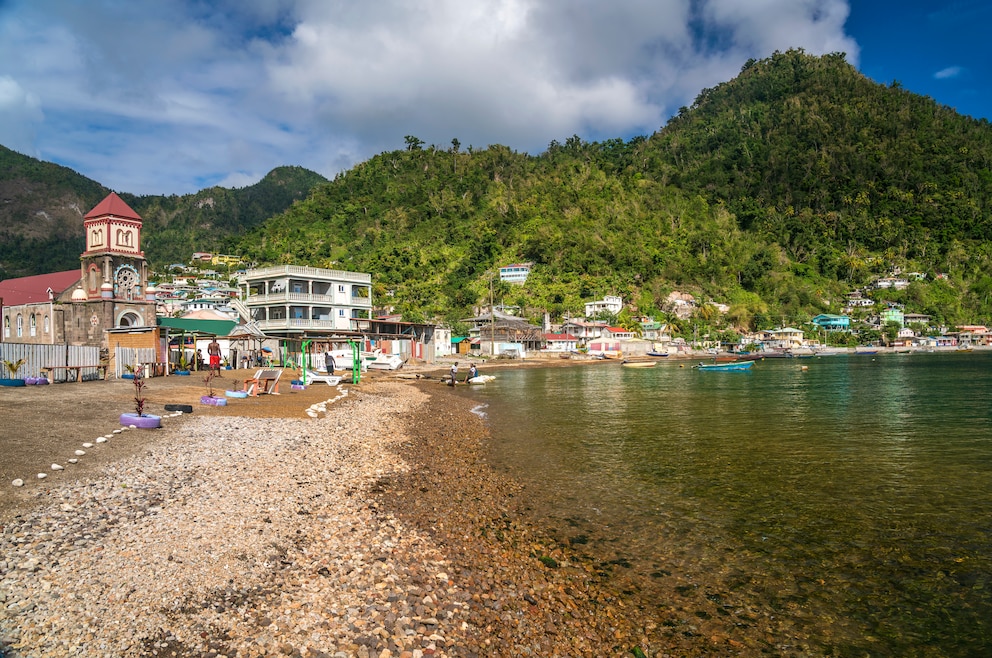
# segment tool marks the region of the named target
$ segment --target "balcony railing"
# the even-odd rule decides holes
[[[337,326],[335,320],[317,320],[294,318],[286,319],[264,320],[257,321],[258,326],[262,331],[271,330],[304,329],[329,329],[348,330],[349,326]]]
[[[247,297],[243,302],[250,307],[256,307],[261,305],[295,303],[300,303],[324,306],[339,306],[343,304],[335,302],[334,294],[327,295],[287,292],[277,292],[279,293],[253,294]],[[369,297],[349,296],[349,305],[371,308],[371,301]]]
[[[297,277],[323,281],[345,281],[371,284],[371,275],[367,273],[361,273],[338,270],[334,270],[304,266],[284,265],[251,270],[242,278],[247,281],[255,281],[261,279],[277,278],[283,276]]]

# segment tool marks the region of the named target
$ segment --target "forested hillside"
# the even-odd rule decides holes
[[[895,269],[927,273],[927,279],[886,297],[946,323],[992,321],[992,254],[987,241],[992,235],[992,130],[987,122],[966,118],[921,96],[865,79],[839,55],[816,57],[794,50],[747,64],[736,79],[707,91],[652,137],[587,144],[575,136],[534,157],[499,146],[463,149],[455,138],[450,146],[429,146],[411,135],[404,150],[381,154],[352,169],[246,237],[239,248],[261,263],[303,263],[373,272],[378,299],[393,303],[408,319],[465,318],[473,304],[488,300],[491,274],[502,264],[533,261],[532,276],[523,287],[496,286],[498,300],[521,306],[530,317],[580,312],[582,300],[618,293],[643,313],[662,314],[666,294],[676,288],[731,306],[729,315],[717,319],[710,308],[700,309],[702,323],[741,328],[803,322],[817,312],[839,311],[845,293]]]
[[[79,266],[79,257],[83,247],[83,216],[110,192],[108,188],[65,167],[37,160],[0,146],[0,279],[71,269]],[[281,167],[272,171],[257,184],[241,189],[211,188],[190,196],[137,196],[121,192],[122,197],[145,221],[143,247],[154,268],[174,262],[188,262],[192,252],[231,249],[237,237],[306,196],[315,185],[327,181],[321,175],[299,167]]]

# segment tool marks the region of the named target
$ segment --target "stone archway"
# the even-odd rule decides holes
[[[118,327],[139,327],[144,326],[144,322],[140,314],[133,311],[125,311],[119,318],[117,324]]]

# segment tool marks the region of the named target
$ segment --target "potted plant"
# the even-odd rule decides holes
[[[216,371],[210,370],[203,380],[207,390],[207,395],[201,397],[201,403],[213,406],[226,406],[227,402],[226,398],[215,396],[213,389],[213,380],[217,375]]]
[[[190,376],[190,370],[189,368],[190,364],[184,349],[180,354],[178,365],[178,369],[174,370],[173,373],[175,375],[186,376]]]
[[[135,412],[121,414],[120,419],[120,423],[125,426],[139,428],[156,428],[161,427],[161,417],[156,415],[146,414],[144,412],[145,399],[143,391],[144,387],[144,379],[141,367],[124,366],[125,368],[133,377]]]
[[[26,383],[24,379],[17,377],[17,373],[26,361],[23,357],[16,362],[7,360],[2,360],[5,370],[9,371],[10,377],[8,378],[0,378],[0,386],[16,387],[21,386],[25,386]]]

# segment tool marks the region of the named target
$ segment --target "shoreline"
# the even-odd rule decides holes
[[[624,604],[561,548],[521,520],[517,485],[487,466],[479,445],[487,431],[466,400],[438,383],[374,380],[361,384],[317,419],[195,414],[90,471],[35,487],[28,505],[18,506],[0,532],[0,651],[7,656],[339,656],[413,658],[432,656],[604,655],[624,653],[643,641],[624,614]]]

